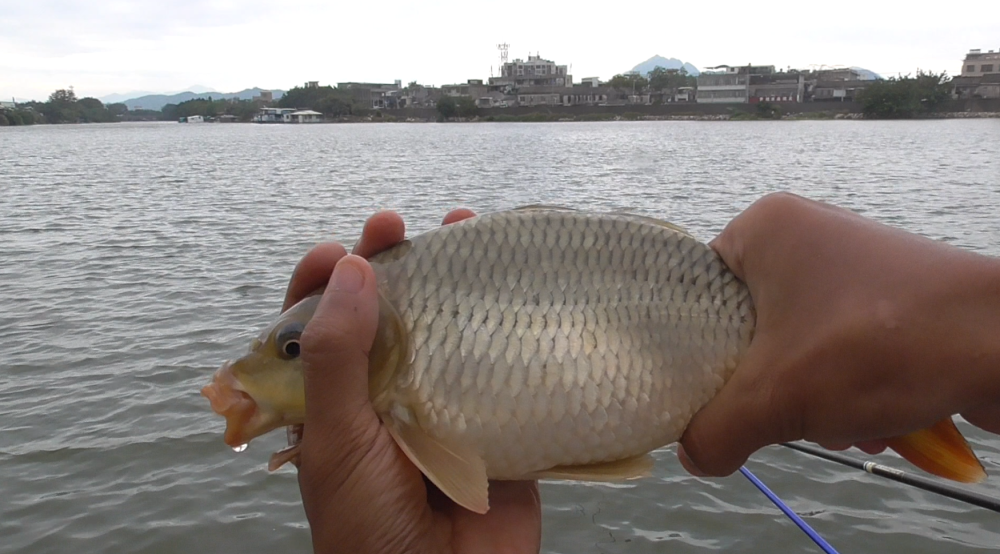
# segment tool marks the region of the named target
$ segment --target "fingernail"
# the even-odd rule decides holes
[[[345,256],[336,266],[332,278],[332,283],[335,291],[353,294],[360,292],[364,285],[364,275],[357,266],[357,262],[350,259],[353,256]]]
[[[679,460],[682,466],[691,474],[696,477],[708,477],[708,475],[701,471],[694,463],[686,453],[682,445],[678,445],[677,454]]]

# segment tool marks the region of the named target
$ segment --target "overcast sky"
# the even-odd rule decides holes
[[[926,69],[958,74],[964,54],[971,48],[1000,50],[1000,0],[970,0],[951,4],[925,1],[757,2],[717,0],[702,2],[637,1],[625,2],[479,2],[444,0],[429,2],[333,2],[326,0],[91,1],[73,0],[0,0],[0,98],[45,99],[52,90],[73,86],[79,97],[136,91],[176,92],[198,84],[226,93],[255,86],[286,89],[312,79],[326,85],[342,81],[410,82],[439,85],[487,77],[499,66],[497,43],[509,42],[511,59],[537,52],[561,64],[571,64],[574,78],[597,76],[606,79],[654,55],[678,58],[702,67],[724,64],[772,64],[779,67],[861,66],[886,76]]]

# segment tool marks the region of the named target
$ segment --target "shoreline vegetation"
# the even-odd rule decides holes
[[[206,121],[249,122],[265,106],[313,110],[322,114],[324,123],[389,122],[546,122],[601,121],[713,121],[927,119],[1000,118],[1000,99],[957,100],[953,98],[951,80],[946,74],[919,72],[915,77],[903,76],[874,81],[854,102],[815,102],[706,104],[693,102],[609,105],[543,106],[524,106],[508,108],[479,108],[471,96],[442,96],[433,108],[370,109],[360,104],[350,90],[328,86],[295,87],[287,91],[278,101],[269,103],[251,100],[201,98],[164,106],[162,110],[129,110],[124,103],[104,104],[95,98],[77,99],[72,88],[54,91],[46,102],[30,102],[0,109],[0,126],[70,123],[101,123],[131,121],[176,121],[193,116],[202,116]],[[421,87],[414,81],[408,87]],[[649,88],[649,80],[641,85]]]

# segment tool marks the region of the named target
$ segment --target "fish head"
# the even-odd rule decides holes
[[[235,448],[248,444],[250,440],[279,427],[302,424],[305,418],[305,395],[303,369],[301,358],[301,336],[308,322],[312,318],[321,297],[313,294],[286,311],[252,340],[248,352],[234,361],[227,361],[215,373],[211,382],[200,390],[208,398],[214,411],[226,419],[225,444]]]

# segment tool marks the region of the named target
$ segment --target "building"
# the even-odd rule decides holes
[[[16,103],[12,101],[0,101],[0,109],[8,109],[12,110],[16,108]]]
[[[979,77],[990,74],[1000,73],[1000,50],[996,51],[990,50],[984,54],[980,49],[972,49],[967,54],[963,64],[960,76],[965,77]]]
[[[674,94],[673,102],[688,102],[695,101],[696,89],[693,87],[679,87]]]
[[[292,123],[317,123],[322,122],[323,118],[322,113],[311,110],[300,110],[283,114],[282,118],[283,122]]]
[[[562,104],[567,106],[584,105],[606,105],[610,102],[613,102],[618,94],[616,90],[610,87],[605,87],[588,84],[582,84],[580,85],[575,85],[568,91],[562,92]]]
[[[833,68],[835,69],[821,70],[817,71],[813,74],[809,74],[817,79],[815,80],[828,82],[835,81],[858,81],[862,80],[862,76],[857,70],[850,68]]]
[[[372,109],[394,108],[399,106],[399,100],[403,95],[401,94],[402,88],[400,80],[396,80],[393,84],[379,83],[370,83],[348,82],[338,83],[337,88],[349,91],[356,102]]]
[[[799,73],[786,73],[782,72],[757,75],[750,75],[750,79],[747,94],[748,102],[752,103],[767,102],[802,102],[804,98],[805,80],[803,75]]]
[[[562,97],[561,90],[555,90],[557,87],[547,86],[530,87],[526,86],[518,89],[517,94],[517,105],[522,106],[553,106],[562,104]]]
[[[834,69],[803,72],[805,90],[804,99],[808,101],[827,101],[848,102],[857,100],[861,92],[874,81],[864,78],[857,70],[849,68],[836,68]]]
[[[252,102],[258,102],[269,103],[273,101],[273,91],[261,91],[260,95],[256,95],[252,97]]]
[[[501,65],[501,73],[499,77],[491,77],[488,83],[492,86],[501,86],[505,85],[515,87],[544,86],[572,86],[573,82],[566,65],[558,65],[553,61],[544,59],[537,55],[529,55],[527,62],[519,58]]]
[[[477,99],[484,96],[489,92],[490,87],[483,83],[482,79],[469,79],[466,83],[460,84],[444,85],[440,87],[442,96],[450,96],[454,97],[465,96],[469,96]]]
[[[961,74],[953,79],[954,93],[957,98],[1000,98],[1000,50],[996,51],[990,50],[984,54],[980,49],[974,49],[969,51],[963,63]]]
[[[732,73],[716,73],[702,72],[697,78],[697,85],[696,102],[701,103],[747,103],[749,76]]]
[[[735,67],[723,65],[709,68],[699,74],[697,82],[696,102],[701,103],[748,103],[750,75],[754,66],[745,66]],[[773,66],[767,66],[771,68],[773,74]]]
[[[285,116],[297,111],[299,111],[293,108],[278,108],[264,107],[259,110],[257,114],[253,117],[252,121],[258,123],[278,123],[285,122]]]
[[[399,107],[435,107],[437,101],[442,95],[441,89],[437,87],[427,87],[413,82],[403,90],[399,99]]]

